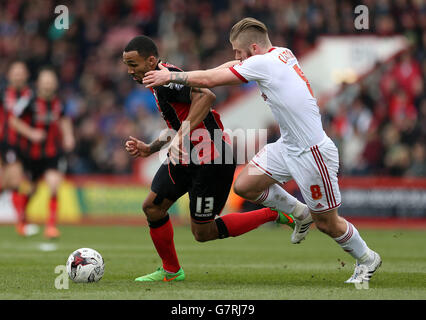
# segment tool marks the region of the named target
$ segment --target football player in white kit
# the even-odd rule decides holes
[[[261,22],[252,18],[245,18],[234,25],[230,33],[230,40],[237,60],[229,62],[210,70],[186,72],[171,72],[165,68],[159,71],[151,71],[146,74],[143,83],[148,87],[177,83],[195,87],[212,87],[224,85],[236,85],[250,81],[256,81],[264,99],[270,108],[280,127],[281,136],[276,142],[268,144],[258,153],[242,171],[235,182],[234,189],[237,194],[249,200],[293,215],[297,224],[290,240],[294,243],[298,243],[305,238],[311,223],[315,222],[318,229],[331,237],[347,252],[356,259],[355,272],[345,283],[360,283],[369,280],[381,264],[381,259],[377,252],[370,249],[352,224],[338,215],[338,208],[341,203],[337,174],[339,166],[338,150],[332,141],[323,130],[319,108],[308,81],[302,71],[294,54],[286,48],[272,46],[266,26]],[[300,202],[278,185],[294,179],[300,189],[307,206]]]

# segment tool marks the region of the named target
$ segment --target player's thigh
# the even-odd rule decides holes
[[[2,146],[0,149],[1,154],[0,159],[1,157],[2,167],[1,172],[3,184],[3,188],[18,188],[24,177],[23,173],[23,169],[22,165],[20,161],[19,153],[17,149],[10,146]]]
[[[247,198],[251,198],[260,193],[273,184],[278,182],[270,176],[266,174],[253,164],[250,163],[245,166],[236,179],[234,185],[234,189],[235,193],[242,197]]]
[[[19,188],[19,187],[22,182],[24,178],[24,174],[22,165],[19,161],[15,161],[15,162],[6,164],[3,169],[3,179],[5,188],[7,186],[11,188]]]
[[[341,203],[341,197],[339,188],[337,175],[339,167],[339,161],[337,149],[332,141],[328,139],[327,142],[319,146],[312,147],[310,151],[304,153],[299,156],[289,156],[287,160],[288,167],[290,168],[292,175],[300,189],[304,199],[311,212],[318,213],[323,213],[339,207]]]
[[[151,191],[148,196],[144,201],[143,206],[143,210],[149,219],[157,219],[167,214],[167,211],[172,204],[183,195],[189,191],[190,181],[185,174],[186,169],[180,166],[174,166],[166,164],[162,164],[154,176],[151,186]]]
[[[215,215],[220,215],[226,203],[233,181],[235,169],[235,164],[224,164],[220,165],[214,164],[208,164],[204,165],[198,166],[192,171],[192,183],[189,192],[191,218],[196,223],[205,223],[214,220]]]

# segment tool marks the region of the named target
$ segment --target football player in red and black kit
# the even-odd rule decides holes
[[[143,210],[147,217],[151,238],[163,264],[157,271],[135,279],[137,281],[179,281],[185,279],[185,274],[179,263],[173,240],[173,228],[167,211],[176,200],[188,192],[190,201],[191,229],[196,240],[201,242],[233,236],[239,236],[269,221],[275,221],[291,225],[292,221],[269,208],[243,213],[230,213],[218,218],[225,204],[233,181],[235,166],[232,155],[232,150],[225,136],[219,114],[211,108],[216,96],[208,89],[191,88],[183,85],[169,85],[151,88],[159,109],[169,128],[177,132],[169,148],[168,159],[158,170],[152,182],[151,190],[143,204]],[[128,72],[136,82],[141,84],[145,73],[151,70],[159,69],[158,64],[175,71],[182,71],[177,67],[161,62],[156,45],[148,36],[137,36],[128,43],[123,53],[123,62],[128,66]],[[149,145],[131,136],[126,142],[126,150],[133,156],[146,157],[158,151],[171,140],[161,136]],[[202,148],[199,144],[208,145],[212,148]],[[191,156],[184,161],[185,154]],[[188,151],[184,146],[190,146]]]
[[[46,68],[39,72],[36,85],[36,93],[28,104],[11,123],[18,132],[28,139],[20,144],[23,155],[24,168],[29,172],[31,181],[35,183],[43,177],[50,190],[50,197],[47,222],[44,235],[48,238],[54,238],[59,237],[60,233],[56,226],[58,202],[57,197],[57,192],[63,178],[63,174],[66,169],[66,163],[64,157],[64,152],[69,152],[74,148],[75,142],[73,134],[73,128],[71,119],[64,114],[64,107],[56,93],[58,85],[58,80],[55,72],[52,69]]]
[[[30,235],[31,231],[28,228],[25,217],[25,211],[28,197],[22,187],[25,178],[22,163],[22,154],[20,151],[21,144],[24,142],[25,138],[21,136],[11,124],[13,120],[23,109],[27,107],[32,97],[33,93],[32,89],[28,86],[27,82],[29,74],[26,64],[21,61],[16,61],[10,65],[7,76],[8,83],[6,87],[0,91],[0,173],[2,188],[4,190],[11,190],[12,194],[12,203],[17,214],[17,233],[24,236]]]

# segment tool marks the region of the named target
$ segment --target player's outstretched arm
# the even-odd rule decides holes
[[[215,68],[214,69],[214,70],[219,69],[225,68],[229,68],[241,62],[238,60],[233,60],[228,62],[227,62]]]
[[[187,72],[171,72],[160,64],[159,65],[160,70],[149,71],[144,75],[143,82],[147,88],[170,84],[170,82],[184,85],[194,87],[210,88],[225,85],[235,85],[240,84],[243,82],[231,72],[229,68],[218,68],[206,70],[202,70]]]

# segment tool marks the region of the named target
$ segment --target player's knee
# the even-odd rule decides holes
[[[250,190],[242,183],[238,180],[234,183],[233,189],[235,193],[236,194],[241,197],[246,198],[249,194]]]
[[[259,197],[262,192],[254,189],[242,184],[238,184],[240,185],[234,185],[234,192],[239,196],[245,199],[249,200],[254,201]]]
[[[145,201],[142,206],[142,210],[146,216],[147,215],[148,215],[150,211],[152,208],[152,203],[147,202]]]
[[[148,220],[155,221],[162,218],[164,215],[160,207],[156,205],[150,201],[145,201],[143,204],[142,209]]]
[[[339,226],[341,218],[337,215],[337,210],[328,211],[328,212],[317,214],[319,213],[313,213],[312,216],[313,219],[317,228],[322,232],[328,235],[332,236],[337,233],[339,233]]]
[[[240,177],[238,177],[234,184],[233,189],[236,194],[244,198],[252,201],[256,200],[263,191],[262,184],[252,180]]]
[[[14,164],[7,166],[4,170],[3,181],[5,188],[10,188],[14,189],[19,188],[19,187],[23,180],[23,174],[22,169],[19,165],[15,164]]]
[[[16,179],[22,178],[23,175],[22,166],[16,163],[8,166],[5,171]]]
[[[48,170],[45,175],[45,180],[48,186],[52,193],[56,194],[57,193],[62,182],[63,178],[62,174],[58,171],[54,170]]]

